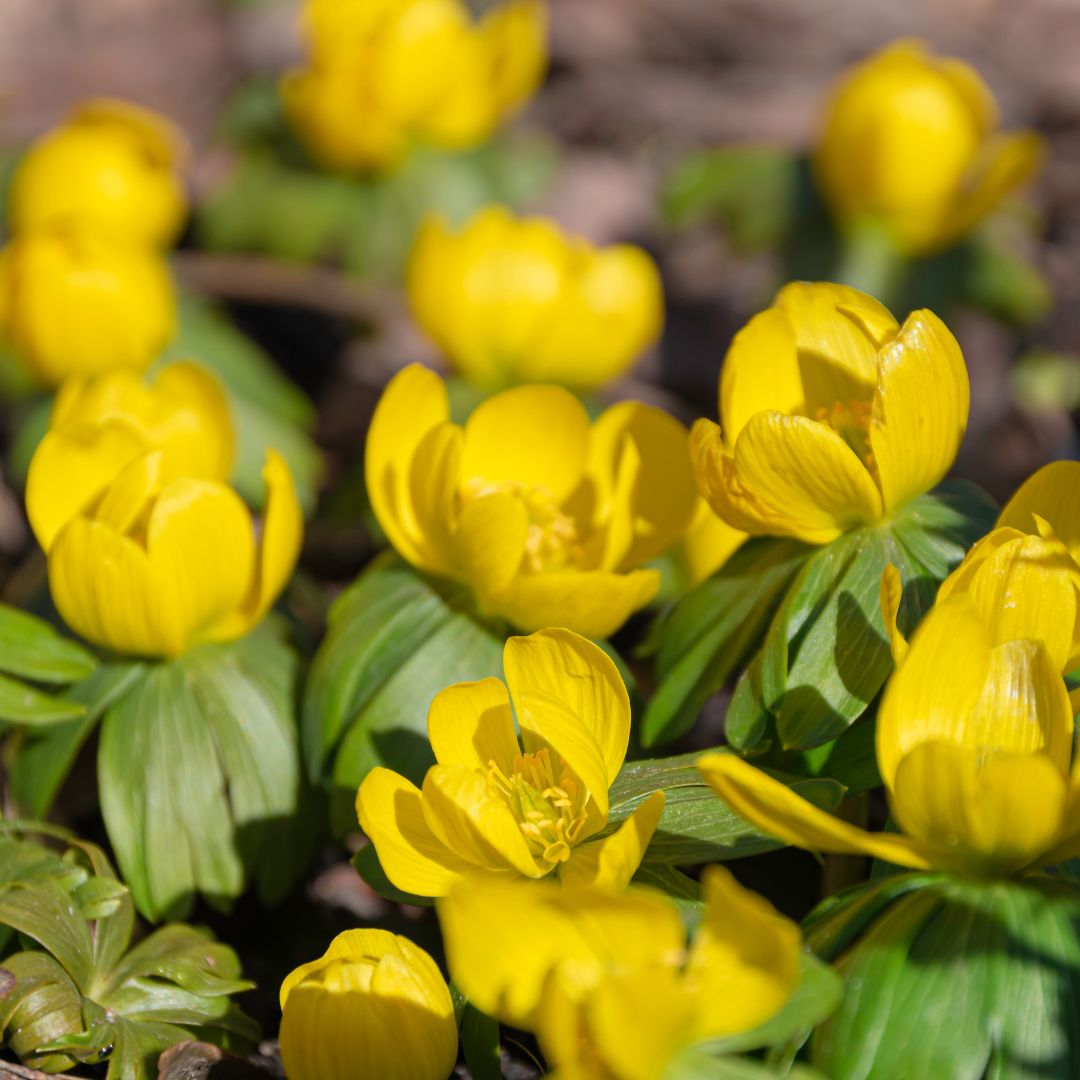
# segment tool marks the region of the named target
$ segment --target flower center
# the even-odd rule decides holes
[[[535,753],[516,756],[509,774],[503,772],[493,760],[489,762],[488,778],[493,788],[505,798],[533,854],[554,866],[569,859],[572,847],[580,840],[586,821],[586,809],[589,799],[588,792],[562,760],[545,748]]]
[[[865,401],[855,400],[848,402],[834,402],[831,407],[821,406],[815,412],[814,419],[827,425],[835,431],[870,471],[874,472],[875,466],[874,457],[870,442],[870,426],[872,415],[872,403]]]
[[[525,507],[528,517],[528,527],[526,536],[524,566],[527,572],[536,574],[581,566],[584,556],[575,520],[564,512],[546,487],[514,481],[488,481],[481,478],[472,478],[463,485],[462,500],[466,502],[494,493],[508,493],[518,498]]]

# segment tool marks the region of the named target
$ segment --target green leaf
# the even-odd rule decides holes
[[[634,884],[646,886],[665,893],[677,905],[690,934],[700,921],[705,906],[701,898],[700,884],[694,879],[672,866],[660,863],[643,863],[636,871],[632,880]]]
[[[0,889],[0,923],[34,940],[57,960],[78,988],[84,989],[89,985],[93,971],[93,942],[85,919],[72,902],[68,889],[57,878],[40,876],[30,880],[11,883]]]
[[[500,1060],[500,1031],[498,1021],[482,1012],[465,1000],[460,1021],[460,1034],[463,1052],[472,1080],[503,1080]]]
[[[759,1062],[742,1058],[726,1056],[719,1057],[713,1056],[706,1050],[698,1047],[692,1047],[681,1052],[667,1065],[661,1080],[766,1080],[770,1077],[785,1076],[792,1080],[828,1080],[822,1074],[813,1069],[799,1065],[781,1072]]]
[[[894,901],[882,904],[877,882],[866,890],[874,897],[872,918],[865,920],[836,963],[848,986],[838,1011],[813,1035],[812,1062],[831,1076],[872,1076],[877,1080],[914,1076],[1070,1078],[1080,1075],[1080,899],[1073,887],[1046,879],[993,882],[973,882],[913,876],[915,886],[897,891]],[[835,909],[810,935],[811,945],[838,915]],[[845,902],[849,910],[859,904],[858,896]]]
[[[756,647],[784,589],[812,549],[793,541],[755,538],[738,550],[719,572],[690,592],[678,603],[659,634],[660,646],[656,663],[657,690],[647,707],[642,723],[642,740],[645,747],[673,739],[688,731],[708,698],[720,689],[732,673]]]
[[[80,718],[86,710],[82,705],[40,692],[25,684],[0,674],[0,719],[19,726],[42,728]]]
[[[62,1053],[47,1052],[42,1049],[62,1040],[66,1035],[80,1031],[83,1026],[83,998],[67,972],[52,956],[42,952],[21,952],[4,959],[0,972],[6,971],[15,979],[15,985],[0,997],[0,1037],[6,1036],[6,1043],[28,1067],[49,1072],[63,1071],[75,1064],[75,1059]]]
[[[64,697],[81,706],[83,714],[77,719],[19,735],[8,771],[14,803],[29,817],[40,818],[46,814],[80,750],[93,731],[104,712],[117,698],[132,688],[145,674],[146,666],[140,663],[114,663],[101,666],[86,679],[67,690]]]
[[[86,678],[96,668],[96,660],[92,654],[76,642],[62,636],[48,623],[34,616],[5,604],[0,604],[0,671],[33,681],[58,685],[65,685]]]
[[[774,247],[781,243],[793,226],[799,209],[800,172],[797,158],[788,151],[764,147],[731,147],[697,152],[682,159],[665,180],[661,194],[661,208],[666,221],[675,228],[682,228],[702,221],[717,220],[723,223],[734,246],[743,251],[755,251]]]
[[[189,910],[197,893],[226,909],[254,875],[264,898],[273,899],[289,887],[305,854],[292,825],[299,808],[300,774],[292,707],[297,661],[294,653],[265,626],[241,641],[198,648],[176,660],[149,666],[143,679],[111,706],[102,725],[98,769],[103,816],[118,863],[140,911],[152,920]]]
[[[452,683],[500,675],[503,637],[457,606],[457,595],[400,564],[370,568],[339,598],[331,611],[328,631],[313,662],[305,694],[303,713],[305,754],[314,778],[321,774],[334,751],[332,816],[335,829],[342,832],[355,826],[354,800],[357,787],[374,765],[385,765],[418,782],[434,760],[426,734],[427,713],[434,695]]]
[[[738,858],[780,848],[784,844],[755,828],[716,796],[695,766],[701,751],[668,758],[626,763],[613,784],[610,793],[609,831],[630,815],[648,795],[657,790],[665,790],[667,800],[657,830],[644,856],[647,864],[691,865]],[[843,787],[830,780],[801,780],[791,781],[792,789],[815,805],[827,810],[835,809],[843,794]]]

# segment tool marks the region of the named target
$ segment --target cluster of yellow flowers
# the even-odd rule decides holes
[[[90,375],[118,368],[146,369],[173,335],[176,315],[173,285],[162,250],[178,236],[188,207],[179,172],[186,149],[181,134],[162,117],[126,102],[103,99],[84,102],[62,125],[44,135],[25,155],[14,175],[10,192],[8,226],[15,236],[0,253],[0,335],[39,383],[54,387],[69,375]]]
[[[284,106],[296,132],[314,158],[328,168],[349,172],[390,169],[416,141],[453,149],[470,147],[487,139],[499,125],[531,97],[546,70],[546,7],[538,0],[509,0],[474,21],[464,0],[311,0],[305,5],[303,25],[310,53],[306,66],[287,75],[281,87]]]

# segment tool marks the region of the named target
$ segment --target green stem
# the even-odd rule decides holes
[[[874,297],[891,310],[901,300],[908,276],[909,262],[897,248],[885,231],[878,226],[868,223],[849,229],[844,239],[835,279],[839,283],[849,285]]]

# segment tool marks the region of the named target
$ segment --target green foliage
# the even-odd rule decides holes
[[[269,904],[285,894],[304,864],[312,831],[304,811],[294,707],[298,657],[267,625],[240,641],[196,648],[176,660],[147,665],[108,708],[101,729],[98,775],[103,814],[117,860],[139,910],[151,920],[188,912],[198,892],[214,905],[227,908],[253,878],[260,897]]]
[[[240,493],[252,506],[263,506],[265,489],[262,473],[267,449],[276,449],[288,463],[304,512],[313,511],[322,461],[310,434],[314,421],[314,408],[305,395],[281,373],[268,355],[230,323],[213,305],[189,293],[181,297],[178,333],[158,364],[191,358],[210,368],[223,381],[229,401],[236,437],[235,457],[232,480]]]
[[[1080,901],[1074,888],[1046,878],[993,882],[954,880],[938,874],[898,875],[855,889],[823,905],[807,923],[809,944],[846,979],[846,992],[838,1011],[813,1036],[811,1061],[829,1075],[880,1080],[910,1076],[1070,1078],[1080,1074]]]
[[[359,784],[372,766],[387,765],[418,783],[434,760],[426,735],[427,713],[434,695],[452,683],[501,675],[504,635],[469,612],[465,595],[441,582],[430,580],[398,562],[377,562],[338,598],[331,611],[327,634],[313,662],[304,697],[302,726],[305,756],[313,782],[330,771],[333,788],[332,818],[335,830],[343,832],[355,826],[354,798]]]
[[[452,982],[450,988],[455,1010],[465,1061],[473,1080],[502,1080],[503,1075],[500,1063],[500,1030],[498,1021],[474,1007]]]
[[[48,827],[2,822],[0,826],[0,932],[17,933],[21,944],[0,962],[5,991],[0,997],[0,1036],[27,1066],[57,1073],[79,1064],[107,1063],[106,1080],[142,1080],[156,1075],[156,1057],[166,1047],[189,1038],[241,1044],[255,1040],[259,1030],[229,999],[252,985],[241,979],[239,964],[232,950],[213,941],[206,933],[178,923],[161,928],[131,947],[135,921],[132,900],[101,850]],[[41,831],[66,842],[62,853],[29,841],[24,834]]]
[[[211,250],[258,251],[296,262],[339,261],[349,273],[370,281],[394,283],[401,279],[416,228],[425,214],[439,211],[457,223],[491,202],[520,205],[540,193],[554,169],[554,154],[549,144],[540,140],[508,137],[464,153],[452,154],[418,146],[398,169],[381,177],[351,178],[316,171],[274,149],[262,147],[247,152],[226,186],[201,206],[198,219],[199,236]]]

